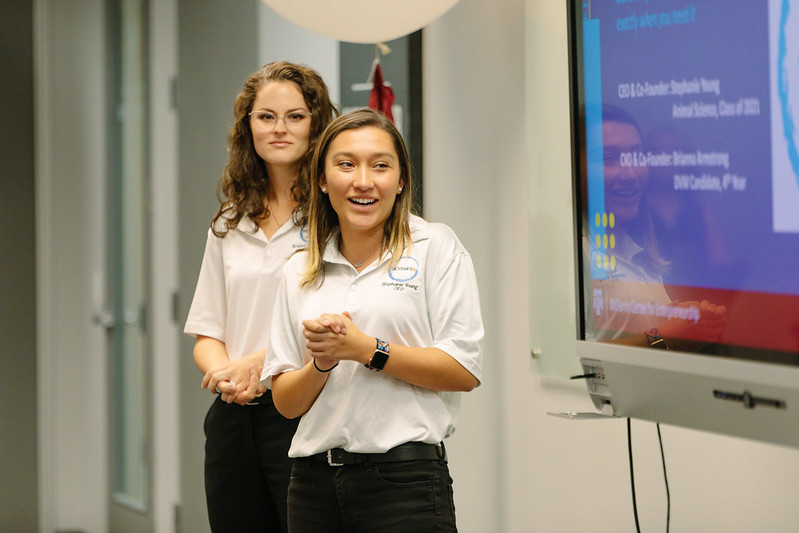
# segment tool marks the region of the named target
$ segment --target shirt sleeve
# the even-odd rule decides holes
[[[296,276],[290,275],[290,269],[293,262],[291,259],[285,268],[275,300],[270,335],[270,340],[260,381],[271,381],[272,377],[287,371],[297,370],[304,366],[304,345],[298,337],[296,324],[299,323],[296,308],[296,304],[299,297]]]
[[[225,335],[227,316],[227,306],[226,285],[221,238],[217,237],[209,230],[198,280],[192,302],[184,329],[184,333],[191,335],[200,335],[212,337],[222,342],[226,341]]]
[[[481,344],[484,332],[481,314],[479,295],[475,272],[470,256],[457,241],[456,251],[442,266],[438,273],[429,281],[428,294],[428,309],[434,342],[434,347],[441,349],[455,359],[481,382],[482,358]],[[456,239],[453,233],[452,238]]]

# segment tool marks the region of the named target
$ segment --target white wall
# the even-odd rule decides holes
[[[338,106],[339,102],[339,50],[338,41],[327,37],[315,34],[297,26],[282,17],[264,3],[259,2],[259,58],[262,64],[273,61],[283,60],[305,65],[317,71],[326,83],[332,101]]]
[[[512,466],[505,451],[510,424],[518,423],[505,415],[502,377],[508,364],[516,360],[525,366],[524,347],[514,352],[502,339],[499,328],[506,319],[499,290],[503,278],[514,277],[522,283],[515,290],[526,295],[525,276],[512,274],[524,266],[517,261],[524,253],[524,210],[516,210],[520,224],[506,219],[515,213],[504,206],[512,206],[528,173],[524,154],[523,99],[523,57],[522,4],[505,1],[486,3],[464,0],[423,31],[424,182],[425,218],[450,224],[473,257],[479,283],[486,336],[484,343],[484,372],[482,386],[464,397],[457,431],[447,442],[454,485],[457,516],[461,532],[505,531],[508,518],[504,506],[515,487],[505,482],[505,470]],[[527,314],[523,298],[517,311]],[[517,332],[520,341],[526,338],[523,328]],[[498,260],[502,256],[511,258],[508,264]],[[509,234],[500,228],[512,227]]]
[[[462,0],[424,33],[425,205],[427,218],[449,222],[473,255],[479,278],[487,333],[485,342],[486,372],[483,386],[465,397],[458,431],[449,443],[459,525],[461,533],[506,532],[607,532],[634,531],[624,422],[620,420],[570,421],[547,416],[547,411],[594,411],[582,386],[531,372],[529,339],[540,326],[529,322],[527,294],[542,283],[564,288],[534,302],[573,330],[573,317],[561,299],[573,302],[573,273],[562,265],[570,265],[571,241],[564,248],[548,239],[558,238],[571,216],[565,2],[530,0]],[[794,475],[799,469],[799,450],[662,425],[672,504],[671,531],[744,531],[795,532],[799,526],[799,488]],[[666,501],[655,425],[632,421],[641,530],[665,530]],[[530,270],[542,272],[530,282],[526,281]],[[528,245],[532,256],[540,265],[529,265]]]

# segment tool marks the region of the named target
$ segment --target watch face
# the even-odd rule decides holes
[[[388,359],[389,355],[388,353],[381,351],[375,351],[369,365],[371,369],[379,371],[383,369]]]

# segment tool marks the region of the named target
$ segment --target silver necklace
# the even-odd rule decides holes
[[[381,247],[382,243],[382,242],[365,257],[360,261],[356,263],[352,264],[356,269],[363,265],[366,260],[370,257]]]
[[[291,214],[281,223],[278,219],[274,211],[270,209],[269,203],[268,202],[266,207],[269,212],[269,218],[273,220],[277,226],[278,228],[282,227],[289,218],[291,218]]]

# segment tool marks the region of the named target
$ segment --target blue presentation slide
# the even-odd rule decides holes
[[[588,166],[589,217],[613,216],[604,205],[603,173],[591,173],[591,143],[601,143],[601,137],[592,137],[592,126],[601,123],[603,105],[621,108],[634,118],[641,132],[641,146],[619,155],[619,164],[645,170],[647,181],[645,198],[661,257],[668,266],[661,277],[666,285],[790,295],[799,295],[799,3],[792,6],[788,0],[755,1],[749,0],[603,0],[584,3],[583,38]],[[602,279],[600,267],[594,277]]]

